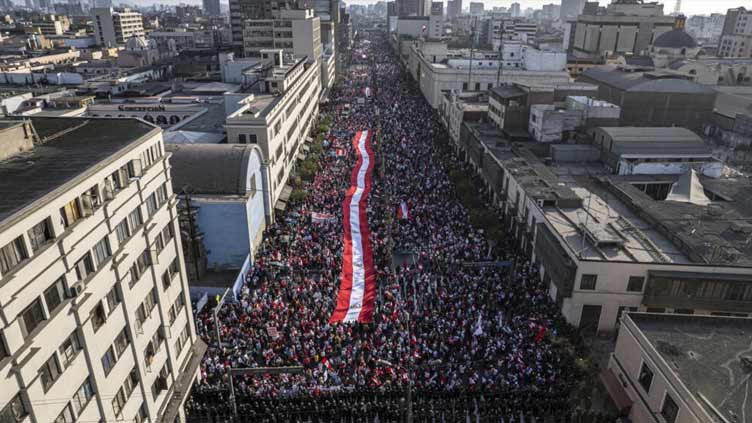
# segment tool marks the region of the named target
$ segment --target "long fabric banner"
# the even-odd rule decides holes
[[[340,288],[336,307],[329,322],[350,322],[371,323],[373,314],[375,297],[375,273],[373,263],[373,253],[370,241],[370,235],[366,210],[368,196],[371,189],[374,161],[371,145],[371,131],[356,132],[353,142],[358,159],[351,176],[351,186],[346,195],[343,204],[344,245]]]

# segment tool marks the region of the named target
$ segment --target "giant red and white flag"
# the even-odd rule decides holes
[[[371,131],[357,132],[353,142],[358,159],[351,176],[351,186],[346,195],[343,204],[343,216],[344,242],[341,281],[336,307],[330,319],[330,323],[341,322],[350,322],[371,323],[373,314],[375,297],[375,274],[372,249],[366,209],[368,196],[371,190],[374,159],[371,147]]]

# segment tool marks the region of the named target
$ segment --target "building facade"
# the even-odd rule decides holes
[[[92,8],[92,14],[95,40],[97,45],[109,47],[113,47],[124,43],[133,36],[140,37],[144,37],[143,19],[141,14],[127,9],[116,11],[108,7],[106,8]]]
[[[254,96],[242,107],[227,117],[226,126],[228,143],[251,144],[259,144],[269,171],[269,185],[271,203],[277,208],[283,208],[291,190],[287,182],[306,143],[318,114],[321,90],[320,66],[299,58],[285,63],[281,51],[277,50],[262,51],[262,56],[275,57],[274,69],[259,80],[259,84],[265,87],[262,93]]]
[[[748,10],[743,7],[735,9],[729,9],[727,12],[720,39],[718,50],[718,57],[738,57],[747,58],[752,57],[752,10]]]
[[[0,165],[2,191],[14,193],[4,198],[0,207],[0,291],[0,311],[3,316],[0,334],[0,415],[13,421],[33,422],[114,421],[156,422],[171,421],[182,414],[182,406],[206,347],[195,332],[182,257],[175,202],[169,180],[169,156],[165,156],[160,129],[137,120],[121,119],[33,118],[30,122],[7,124],[0,145],[18,147],[27,152],[21,157],[6,154]],[[18,160],[34,160],[34,166],[19,173]]]

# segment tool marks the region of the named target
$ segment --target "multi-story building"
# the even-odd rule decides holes
[[[516,3],[512,3],[509,9],[509,13],[510,12],[512,17],[522,17],[521,6],[519,3],[515,2]]]
[[[244,32],[244,56],[249,57],[256,57],[261,55],[261,51],[271,49],[282,49],[284,53],[288,53],[297,56],[306,56],[310,60],[319,63],[321,67],[322,86],[329,89],[334,83],[336,68],[336,56],[334,52],[333,26],[330,21],[326,28],[329,33],[325,37],[331,41],[327,44],[322,44],[322,27],[320,17],[314,15],[313,9],[305,9],[303,10],[283,10],[275,12],[276,18],[269,20],[247,20]]]
[[[582,12],[585,5],[586,0],[562,0],[561,4],[560,15],[561,20],[566,21],[576,19]]]
[[[220,16],[220,0],[203,0],[203,10],[205,15],[212,16]]]
[[[654,40],[663,33],[673,29],[675,22],[674,16],[664,15],[662,4],[637,2],[630,0],[617,0],[607,6],[606,14],[578,15],[576,22],[568,24],[567,34],[565,38],[566,46],[571,53],[582,56],[603,56],[619,53],[630,53],[638,55],[647,50]]]
[[[472,16],[481,16],[484,12],[484,3],[482,2],[470,2],[469,5],[469,14]]]
[[[458,17],[462,14],[462,0],[449,0],[447,4],[447,17],[451,19]]]
[[[718,51],[719,57],[752,57],[752,10],[748,10],[743,7],[733,9],[729,9],[727,12],[721,35]]]
[[[182,405],[197,373],[206,345],[196,337],[182,255],[175,200],[171,188],[168,156],[164,154],[161,130],[136,119],[33,118],[29,121],[4,121],[0,141],[0,191],[4,192],[0,205],[0,375],[0,418],[12,422],[45,422],[101,421],[158,422],[182,419]]]
[[[711,150],[700,137],[683,128],[650,128],[618,127],[594,129],[580,135],[578,144],[555,144],[543,155],[511,142],[488,124],[465,122],[461,130],[460,143],[463,154],[483,178],[492,201],[501,208],[505,223],[519,244],[519,250],[530,254],[532,266],[539,271],[551,297],[560,307],[564,317],[584,333],[613,332],[623,310],[645,310],[653,312],[748,315],[752,298],[752,262],[747,238],[752,229],[748,205],[744,200],[752,186],[748,180],[727,176],[723,164],[714,159]]]
[[[58,36],[69,30],[70,26],[70,22],[66,16],[45,15],[36,20],[32,20],[32,28],[36,30],[43,35],[48,36]]]
[[[229,3],[230,15],[230,24],[232,36],[232,43],[234,48],[241,52],[243,48],[243,31],[246,20],[250,20],[273,19],[276,12],[283,10],[306,9],[310,7],[310,1],[306,0],[231,0]]]
[[[167,31],[153,31],[149,32],[148,37],[149,40],[153,40],[160,51],[166,51],[173,50],[177,52],[188,49],[192,49],[196,47],[196,32],[190,31],[183,29]]]
[[[625,313],[622,317],[615,349],[610,358],[607,369],[601,372],[600,377],[618,411],[633,423],[671,422],[675,423],[696,422],[701,423],[732,422],[752,411],[752,405],[744,400],[748,387],[749,361],[745,352],[749,346],[749,333],[752,329],[752,320],[732,317],[685,315],[680,311],[675,314]]]
[[[94,32],[95,40],[98,45],[110,47],[125,43],[129,39],[134,36],[139,37],[144,37],[143,19],[141,13],[130,11],[129,9],[115,10],[111,8],[93,8],[92,11]]]
[[[399,8],[399,16],[428,16],[431,14],[432,0],[397,0]]]
[[[433,1],[431,7],[431,16],[434,16],[443,17],[444,11],[444,5],[442,1]]]
[[[309,136],[318,113],[319,98],[322,90],[319,73],[321,68],[318,64],[301,57],[292,57],[279,50],[263,50],[261,60],[256,66],[245,71],[257,93],[235,112],[229,115],[226,120],[227,139],[229,143],[250,144],[259,144],[270,176],[268,185],[270,192],[269,198],[276,209],[283,208],[291,190],[287,183],[300,152],[304,149],[303,145]]]
[[[566,55],[559,52],[544,52],[529,46],[525,47],[525,53],[520,62],[516,56],[513,61],[507,61],[512,52],[505,49],[504,60],[500,62],[498,52],[457,50],[448,49],[446,43],[421,40],[417,40],[410,44],[404,60],[412,76],[416,81],[426,99],[434,108],[438,108],[441,103],[442,92],[447,90],[464,91],[482,91],[504,84],[518,82],[532,85],[565,83],[569,81],[569,76],[566,70]]]

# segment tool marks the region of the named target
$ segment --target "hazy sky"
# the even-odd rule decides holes
[[[752,1],[748,0],[682,0],[682,12],[689,15],[700,14],[708,14],[716,12],[724,12],[728,9],[743,6],[748,8],[752,7]],[[530,7],[538,8],[545,4],[555,3],[559,4],[561,0],[479,0],[484,2],[487,8],[495,6],[507,7],[515,1],[520,3],[523,9]],[[676,0],[663,0],[664,5],[664,9],[667,13],[671,13],[674,8]],[[344,0],[349,4],[362,4],[375,3],[376,0]],[[611,2],[608,0],[599,0],[601,5],[605,5]],[[470,0],[463,0],[463,7],[466,7]]]

